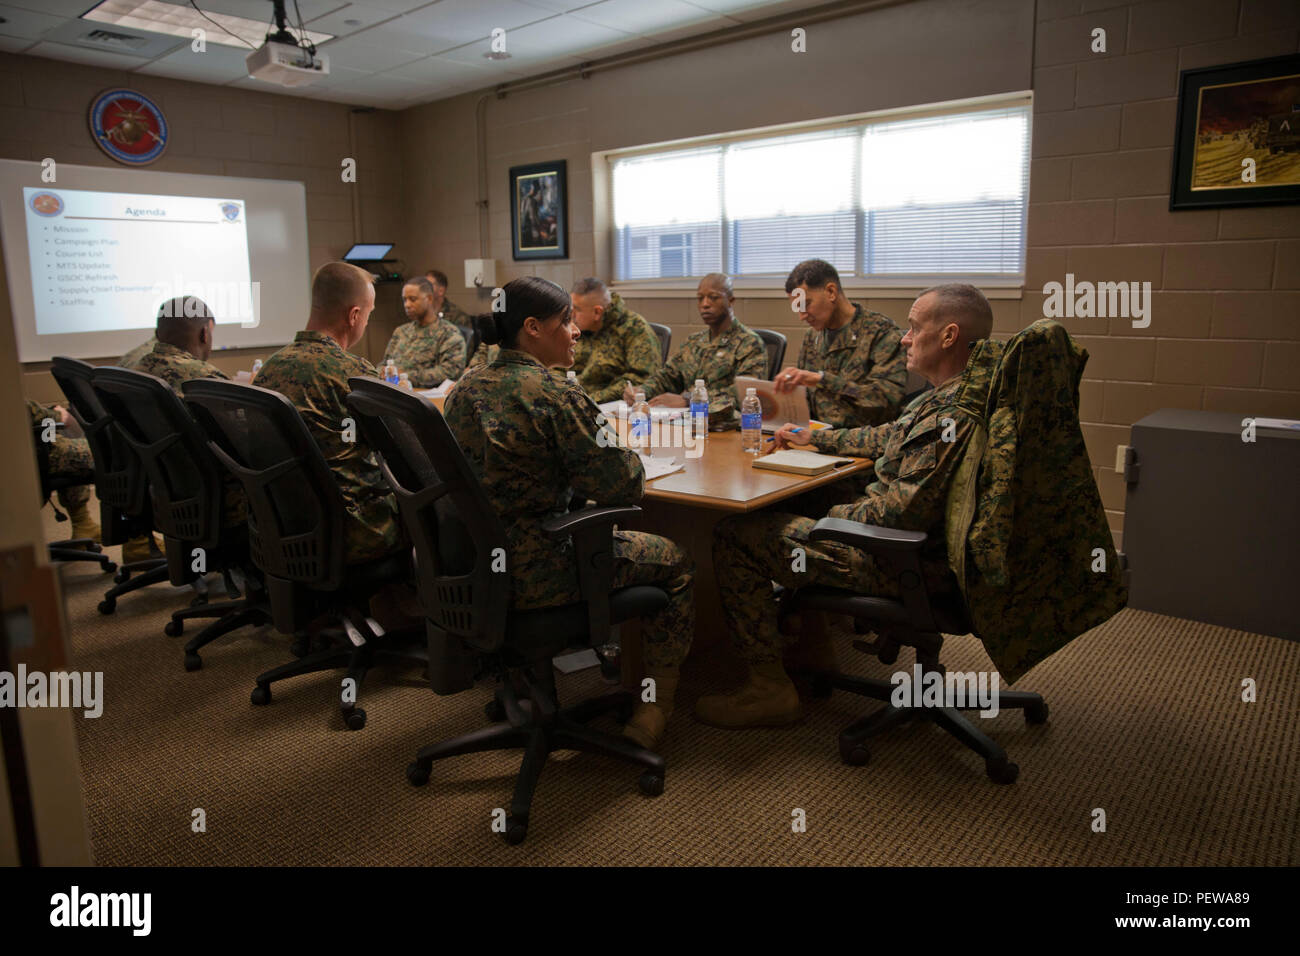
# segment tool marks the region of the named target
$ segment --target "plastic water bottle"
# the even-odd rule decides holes
[[[761,404],[754,388],[748,388],[741,406],[742,448],[746,453],[757,454],[761,451],[762,416]]]
[[[638,390],[634,396],[634,403],[629,418],[629,445],[635,449],[649,451],[651,436],[651,412],[644,391]]]
[[[403,372],[399,374],[398,385],[401,388],[408,390],[413,390],[413,385],[410,380],[408,373]]]
[[[399,383],[400,379],[397,366],[391,363],[385,366],[384,375],[385,380],[390,383],[395,385]]]
[[[254,379],[261,370],[263,366],[263,360],[258,359],[254,361],[252,368],[252,376]]]
[[[569,385],[576,386],[579,384],[575,370],[569,369],[566,374],[566,380]]]
[[[696,439],[704,439],[707,434],[709,415],[708,411],[709,401],[707,390],[703,379],[696,379],[692,391],[690,401],[690,417],[693,434]]]

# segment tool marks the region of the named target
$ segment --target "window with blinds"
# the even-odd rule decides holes
[[[830,261],[842,275],[873,279],[963,276],[1023,280],[1029,159],[1029,104],[916,117],[898,116],[819,131],[731,139],[725,142],[611,159],[614,272],[618,281],[696,277],[716,270],[735,276],[785,276],[795,263],[813,257]]]

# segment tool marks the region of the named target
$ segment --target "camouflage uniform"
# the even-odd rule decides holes
[[[297,332],[293,341],[266,360],[256,379],[256,385],[282,393],[294,404],[316,441],[337,482],[343,497],[347,516],[345,549],[349,564],[384,556],[402,546],[395,506],[374,455],[358,433],[354,442],[344,441],[344,419],[352,417],[344,402],[349,390],[348,379],[353,376],[379,377],[376,369],[368,360],[345,351],[333,338],[320,331],[306,330]]]
[[[466,366],[466,372],[486,366],[496,361],[500,353],[500,346],[480,342]]]
[[[566,512],[574,494],[607,506],[639,502],[644,492],[644,472],[638,456],[626,449],[598,442],[597,408],[581,388],[557,381],[531,356],[517,350],[503,350],[497,362],[463,379],[450,394],[445,405],[445,417],[506,529],[510,550],[508,561],[512,582],[512,605],[523,610],[574,603],[580,600],[574,554],[571,542],[556,543],[540,529],[543,521]],[[668,539],[646,533],[618,531],[614,537],[613,587],[654,583],[669,593],[669,605],[645,621],[646,661],[651,668],[678,665],[688,652],[694,629],[693,562],[684,551]]]
[[[807,390],[811,416],[836,428],[851,428],[894,420],[898,413],[907,382],[906,351],[901,344],[902,334],[889,318],[880,313],[864,309],[861,304],[855,303],[851,321],[839,330],[808,331],[803,340],[797,363],[799,369],[825,372],[822,383]]]
[[[447,319],[439,319],[423,325],[414,320],[396,327],[387,346],[383,364],[395,364],[400,372],[406,372],[415,388],[434,388],[447,379],[455,380],[464,372],[466,359],[466,342],[459,329]]]
[[[135,365],[135,370],[158,377],[167,383],[177,395],[182,397],[181,384],[185,381],[208,378],[230,380],[227,375],[208,362],[179,347],[159,341],[150,352],[141,357]]]
[[[957,376],[913,400],[897,420],[876,426],[813,432],[812,438],[817,450],[875,459],[875,479],[860,500],[831,508],[830,516],[897,529],[923,531],[930,535],[920,555],[930,595],[947,598],[958,593],[958,585],[948,566],[944,531],[949,486],[970,438],[980,425],[981,415],[955,404],[965,376]],[[825,585],[879,596],[898,597],[896,579],[863,551],[833,542],[813,543],[807,539],[816,522],[813,518],[781,513],[761,512],[720,521],[714,536],[714,566],[723,608],[742,657],[752,665],[780,661],[782,648],[770,581],[789,587]],[[795,548],[803,548],[805,569],[797,572]],[[945,418],[952,420],[951,441],[944,441]]]
[[[86,439],[64,437],[55,430],[53,441],[48,444],[49,453],[47,463],[48,477],[82,479],[86,482],[58,491],[58,498],[65,509],[72,510],[86,504],[90,497],[90,485],[93,481],[93,459]],[[27,400],[27,407],[32,420],[36,440],[40,442],[45,420],[50,419],[57,423],[61,419],[54,407]]]
[[[647,398],[666,392],[682,393],[687,399],[696,379],[704,379],[709,396],[709,420],[711,428],[735,426],[739,401],[734,385],[736,376],[767,378],[767,356],[765,346],[758,334],[733,318],[730,327],[716,339],[711,338],[711,331],[706,328],[692,334],[669,362],[648,378],[643,385]]]
[[[637,385],[644,381],[663,364],[658,338],[643,317],[627,309],[619,295],[614,292],[610,307],[604,312],[601,328],[597,333],[583,332],[577,343],[573,367],[580,383],[595,403],[602,403],[619,399],[628,380]]]
[[[158,341],[155,335],[151,337],[140,345],[132,349],[120,359],[118,366],[132,370],[138,370],[139,362],[152,351]]]
[[[230,380],[227,375],[208,362],[179,347],[160,341],[137,363],[136,370],[162,379],[179,397],[183,398],[181,386],[183,382],[200,379]],[[247,499],[240,482],[231,475],[223,475],[224,501],[224,523],[228,528],[244,523],[247,515]]]

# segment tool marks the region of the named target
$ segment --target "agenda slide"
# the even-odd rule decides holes
[[[212,197],[146,195],[25,187],[23,193],[37,335],[137,328],[158,309],[159,302],[180,295],[196,295],[207,303],[219,323],[257,324],[250,271],[244,202]]]
[[[8,305],[21,362],[46,361],[59,354],[82,359],[116,359],[152,335],[161,304],[177,296],[198,296],[216,316],[215,349],[258,348],[287,344],[306,320],[310,305],[310,271],[305,185],[299,181],[244,178],[0,159],[0,233],[8,291]]]

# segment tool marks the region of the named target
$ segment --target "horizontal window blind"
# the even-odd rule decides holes
[[[844,275],[867,278],[966,275],[1022,279],[1029,158],[1029,106],[1019,105],[924,117],[899,116],[821,131],[737,139],[723,143],[614,158],[611,170],[616,280],[687,278],[721,270],[735,276],[782,276],[803,258],[826,258]]]

